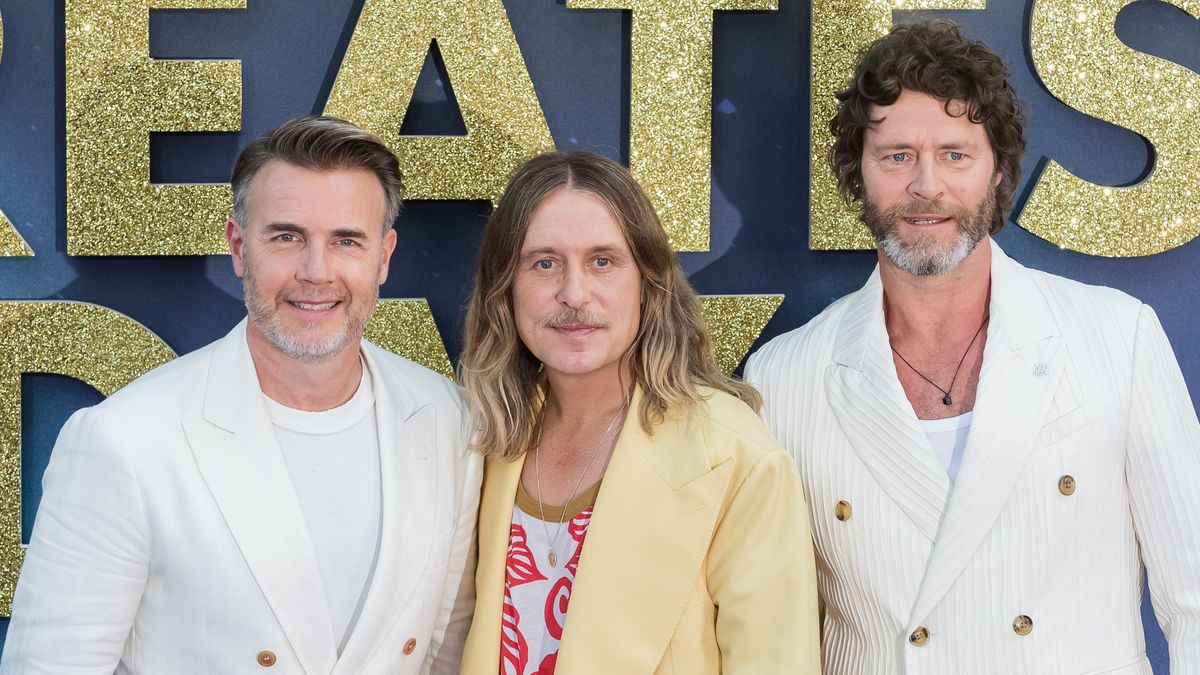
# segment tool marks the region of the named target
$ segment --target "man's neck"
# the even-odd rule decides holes
[[[880,251],[880,274],[884,292],[885,319],[889,336],[894,339],[937,340],[975,331],[987,312],[991,279],[991,246],[986,236],[967,257],[953,270],[943,275],[929,276],[917,276],[900,269]]]
[[[548,375],[548,394],[547,416],[557,423],[567,423],[573,426],[580,425],[592,420],[611,417],[616,409],[627,403],[632,375],[627,372],[622,378],[617,368],[581,376]]]
[[[617,376],[621,371],[615,368],[576,377],[548,372],[548,399],[538,444],[532,461],[526,463],[522,478],[527,492],[546,504],[566,505],[578,494],[578,489],[596,484],[604,474],[620,433],[621,419],[628,395],[627,383],[631,381],[627,370],[624,378]]]
[[[290,357],[272,344],[252,327],[248,326],[247,341],[262,392],[272,400],[287,407],[307,411],[324,411],[340,406],[350,399],[356,391],[362,379],[362,362],[357,342],[330,359],[319,363],[305,363]]]

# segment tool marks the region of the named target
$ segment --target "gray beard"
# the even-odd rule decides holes
[[[276,316],[272,315],[265,316],[256,310],[252,303],[247,302],[249,322],[274,346],[293,360],[311,364],[323,363],[331,360],[350,344],[349,328],[343,324],[335,334],[320,340],[306,340],[300,336],[289,334],[279,323]]]
[[[290,358],[304,363],[313,364],[328,362],[337,356],[361,335],[370,314],[357,312],[352,308],[345,321],[331,336],[320,338],[307,337],[303,331],[290,333],[282,326],[277,313],[270,301],[260,298],[257,292],[257,280],[253,272],[252,262],[247,256],[243,278],[244,297],[249,323],[274,346]],[[365,306],[373,308],[377,297],[366,298]]]
[[[944,275],[955,269],[977,246],[984,232],[978,231],[971,233],[960,230],[954,243],[949,246],[941,246],[931,238],[921,237],[907,244],[901,241],[894,228],[877,241],[879,248],[898,268],[915,276],[931,276]]]

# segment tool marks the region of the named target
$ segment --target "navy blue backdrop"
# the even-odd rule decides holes
[[[808,249],[810,7],[807,0],[780,0],[778,12],[717,12],[714,45],[711,251],[680,255],[694,285],[703,294],[782,293],[787,298],[760,338],[760,343],[809,319],[831,301],[861,285],[875,263],[870,252],[816,252]],[[0,207],[37,254],[30,258],[0,258],[0,300],[65,299],[96,303],[130,315],[183,354],[221,336],[243,315],[239,285],[226,256],[86,258],[66,256],[64,1],[0,0],[4,32],[0,79]],[[292,116],[321,112],[364,0],[250,1],[244,10],[158,10],[151,12],[150,55],[160,58],[233,58],[243,62],[243,129],[237,133],[155,135],[151,143],[153,182],[224,182],[239,146]],[[562,149],[584,148],[628,161],[630,19],[627,12],[566,9],[561,0],[506,0],[505,7],[555,142]],[[1056,100],[1036,78],[1028,48],[1029,0],[994,0],[986,10],[920,13],[950,17],[1001,52],[1013,69],[1016,87],[1032,110],[1023,200],[1034,173],[1048,156],[1090,182],[1117,185],[1135,184],[1152,166],[1154,149],[1139,135],[1077,112]],[[1025,264],[1092,283],[1115,286],[1156,307],[1193,393],[1200,392],[1200,321],[1195,310],[1200,245],[1195,241],[1159,255],[1135,259],[1096,258],[1063,250],[1010,222],[997,238],[1008,253]],[[427,297],[452,359],[460,347],[461,313],[488,206],[487,202],[409,202],[398,224],[399,243],[382,297]],[[85,384],[55,375],[25,375],[23,379],[23,523],[27,538],[40,495],[40,478],[59,428],[73,409],[99,401],[100,395]],[[1118,17],[1115,32],[1130,47],[1200,71],[1200,23],[1165,2],[1144,1],[1131,4]],[[402,132],[411,134],[463,134],[448,76],[431,57],[426,64]],[[1147,606],[1147,636],[1156,672],[1167,673],[1166,649]]]

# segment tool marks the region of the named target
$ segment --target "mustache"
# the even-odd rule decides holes
[[[962,208],[955,208],[949,207],[939,200],[933,200],[918,198],[891,207],[887,210],[886,215],[893,218],[907,217],[925,214],[941,214],[953,217],[961,222],[964,216],[970,215]]]
[[[609,328],[608,322],[598,315],[579,309],[567,308],[545,317],[538,322],[538,328],[558,328],[566,326],[587,326],[595,328]]]

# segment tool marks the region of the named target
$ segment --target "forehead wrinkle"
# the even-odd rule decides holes
[[[905,129],[891,130],[884,132],[875,129],[873,134],[864,137],[864,145],[880,151],[888,151],[909,149],[928,145],[932,145],[938,149],[964,149],[973,150],[980,147],[978,140],[964,136],[957,130],[950,129],[926,130]],[[911,136],[905,137],[907,131]]]
[[[624,248],[620,246],[612,244],[603,244],[588,248],[583,252],[587,255],[605,254],[612,255],[623,255],[627,253]],[[556,247],[550,246],[541,246],[522,251],[520,257],[524,259],[547,254],[560,255],[564,255],[564,251]]]

